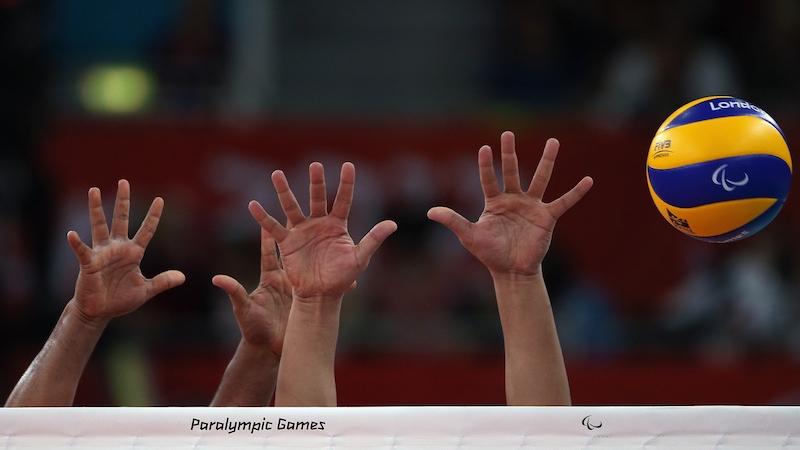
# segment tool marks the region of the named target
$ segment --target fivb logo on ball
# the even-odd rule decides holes
[[[648,186],[654,202],[662,216],[679,231],[698,239],[713,242],[731,242],[754,234],[767,225],[779,212],[787,197],[791,180],[792,166],[791,157],[782,131],[773,118],[760,108],[747,101],[727,96],[713,96],[699,99],[684,105],[667,118],[657,132],[649,151],[646,168]]]

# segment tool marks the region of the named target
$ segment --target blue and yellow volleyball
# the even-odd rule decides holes
[[[783,133],[776,121],[763,110],[747,101],[728,96],[711,96],[695,100],[678,109],[665,120],[656,133],[648,153],[646,169],[648,186],[656,207],[667,222],[686,235],[708,242],[733,242],[753,235],[765,227],[776,217],[786,200],[791,184],[792,164],[789,150]]]

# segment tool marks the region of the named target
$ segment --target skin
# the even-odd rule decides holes
[[[329,214],[328,212],[323,165],[315,161],[309,167],[310,189],[309,216],[304,215],[282,171],[272,173],[272,181],[289,225],[284,227],[255,200],[249,206],[251,214],[276,241],[281,253],[285,272],[292,287],[293,296],[278,374],[275,406],[336,406],[336,393],[334,373],[334,362],[341,304],[344,293],[353,287],[357,276],[365,270],[372,256],[384,240],[398,228],[393,221],[380,222],[356,245],[347,231],[347,222],[352,202],[356,170],[351,162],[342,166],[337,194]]]
[[[492,148],[484,145],[478,152],[479,175],[484,195],[485,207],[479,219],[474,223],[447,207],[436,207],[429,210],[428,217],[450,229],[458,238],[464,247],[486,266],[493,279],[505,343],[505,373],[506,397],[508,405],[569,405],[571,401],[567,376],[550,304],[540,265],[549,248],[557,220],[578,202],[592,188],[593,180],[585,176],[570,191],[549,203],[542,200],[550,179],[559,147],[558,141],[552,138],[547,141],[541,159],[528,189],[522,190],[513,133],[506,131],[501,136],[501,155],[504,190],[500,189],[494,170]]]
[[[277,383],[278,369],[283,347],[285,331],[292,302],[291,286],[286,273],[281,266],[280,258],[277,253],[275,241],[266,230],[261,229],[261,257],[259,285],[249,295],[244,287],[235,279],[226,275],[217,275],[212,279],[212,283],[227,293],[242,336],[235,354],[227,368],[211,406],[268,406]]]
[[[80,269],[73,298],[68,302],[54,330],[43,348],[20,379],[6,402],[6,406],[71,406],[79,380],[96,344],[110,320],[133,312],[159,293],[180,285],[185,281],[185,275],[174,269],[147,279],[140,270],[140,264],[146,249],[156,230],[163,210],[164,202],[160,197],[154,199],[146,217],[133,239],[128,238],[128,226],[130,202],[130,186],[127,180],[119,180],[111,228],[107,226],[99,189],[94,187],[89,190],[88,197],[92,239],[92,247],[87,246],[75,231],[67,232],[67,240],[80,265]]]

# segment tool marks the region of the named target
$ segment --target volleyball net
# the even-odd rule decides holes
[[[201,449],[224,448],[249,449],[308,448],[459,448],[463,449],[626,448],[713,448],[717,449],[800,448],[800,407],[695,406],[691,407],[405,407],[315,408],[32,408],[0,409],[0,449],[48,448],[53,449],[95,448],[112,449]]]

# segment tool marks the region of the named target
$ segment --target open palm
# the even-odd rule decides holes
[[[164,272],[151,279],[146,278],[139,268],[147,246],[155,233],[164,205],[163,199],[159,197],[152,202],[146,218],[133,239],[128,238],[130,198],[130,186],[126,180],[119,180],[111,228],[108,228],[102,205],[100,189],[91,188],[88,193],[89,213],[91,224],[92,248],[83,243],[77,232],[71,230],[67,235],[68,241],[80,264],[80,272],[77,280],[74,298],[76,306],[85,317],[95,319],[110,319],[132,312],[159,293],[183,283],[186,277],[180,272],[173,270]]]
[[[278,357],[282,354],[283,342],[292,300],[291,286],[277,254],[275,241],[266,230],[261,229],[261,259],[259,284],[249,295],[244,287],[235,279],[226,275],[216,275],[211,282],[225,291],[229,296],[238,325],[245,341],[256,346],[265,347]]]
[[[393,221],[380,222],[356,245],[347,231],[347,220],[352,202],[355,178],[355,167],[349,162],[342,166],[339,187],[330,214],[328,214],[323,165],[315,162],[309,166],[310,188],[310,217],[304,215],[282,171],[275,171],[272,175],[272,181],[289,224],[288,228],[283,226],[267,213],[258,202],[252,201],[249,206],[252,215],[276,240],[281,252],[282,261],[296,297],[303,298],[322,296],[340,296],[352,286],[358,274],[366,268],[372,255],[386,238],[397,229]]]
[[[500,190],[494,171],[492,149],[487,146],[480,148],[478,156],[479,173],[485,201],[485,208],[477,222],[473,223],[451,209],[444,207],[434,207],[428,213],[429,218],[444,225],[454,232],[464,246],[494,274],[505,274],[534,275],[540,271],[542,261],[549,248],[556,221],[588,192],[593,183],[591,178],[585,177],[567,193],[551,202],[544,202],[542,198],[550,179],[560,143],[554,139],[548,140],[539,164],[527,191],[522,191],[520,180],[513,133],[506,131],[501,136],[502,171],[505,191]]]

